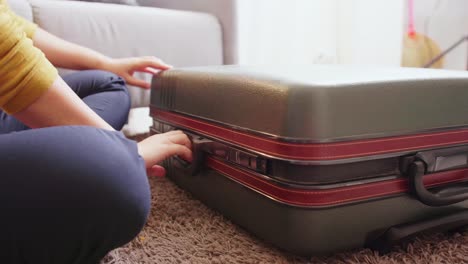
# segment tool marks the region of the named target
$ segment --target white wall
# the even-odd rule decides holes
[[[442,50],[447,48],[463,36],[468,35],[468,0],[415,0],[414,6],[415,22],[415,27],[417,32],[424,33],[434,40]],[[454,50],[445,57],[444,68],[451,69],[466,69],[466,64],[468,55],[467,52],[468,47],[465,41],[465,43]],[[432,13],[433,15],[427,26],[427,32],[425,29],[425,23]]]
[[[400,66],[401,60],[404,15],[404,0],[339,0],[337,15],[338,23],[338,53],[339,63],[385,65]]]
[[[237,13],[240,23],[238,30],[239,64],[285,64],[338,63],[400,65],[401,45],[403,30],[403,0],[253,0],[239,1]]]
[[[335,17],[336,7],[336,0],[331,0],[245,0],[238,3],[239,39],[239,64],[306,64],[321,59],[329,59],[331,63],[335,61],[336,49],[336,21]]]

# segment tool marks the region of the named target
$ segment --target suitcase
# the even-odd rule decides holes
[[[193,140],[194,160],[189,164],[176,156],[164,162],[169,178],[209,206],[262,239],[300,255],[319,255],[366,246],[385,252],[391,249],[394,244],[426,231],[449,230],[465,226],[468,222],[468,189],[465,185],[468,178],[468,73],[442,70],[339,66],[326,66],[274,68],[250,66],[226,66],[173,69],[154,76],[152,83],[150,113],[154,121],[153,134],[178,129],[185,131]]]

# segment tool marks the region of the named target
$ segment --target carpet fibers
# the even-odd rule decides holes
[[[166,178],[150,178],[152,193],[152,210],[145,228],[135,240],[123,247],[109,253],[100,264],[197,263],[324,263],[450,263],[468,263],[468,232],[445,234],[441,233],[423,236],[416,239],[404,246],[395,247],[391,253],[382,256],[368,249],[363,249],[341,253],[326,257],[306,259],[284,252],[252,236],[217,213],[211,210],[179,188]]]

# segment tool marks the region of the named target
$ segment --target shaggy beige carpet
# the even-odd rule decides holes
[[[468,232],[451,234],[435,234],[422,237],[403,247],[396,247],[393,252],[382,256],[368,249],[363,249],[341,253],[327,257],[307,259],[297,257],[282,251],[250,235],[245,231],[230,222],[217,213],[211,210],[179,188],[166,178],[150,178],[153,198],[153,206],[147,225],[135,240],[123,247],[112,251],[100,264],[198,263],[341,263],[452,263],[468,263]]]

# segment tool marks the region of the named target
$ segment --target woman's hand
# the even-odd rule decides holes
[[[154,135],[138,143],[138,151],[141,157],[144,159],[148,174],[155,176],[165,176],[165,169],[161,166],[157,164],[169,157],[176,155],[187,161],[192,161],[191,141],[189,139],[182,131],[172,131],[166,133]]]
[[[116,59],[110,59],[105,62],[100,68],[114,73],[124,78],[127,83],[128,84],[140,87],[146,89],[150,89],[150,84],[142,80],[133,77],[134,72],[143,72],[153,74],[155,74],[162,70],[167,70],[173,67],[165,63],[158,58],[149,56],[144,57],[136,57]]]

